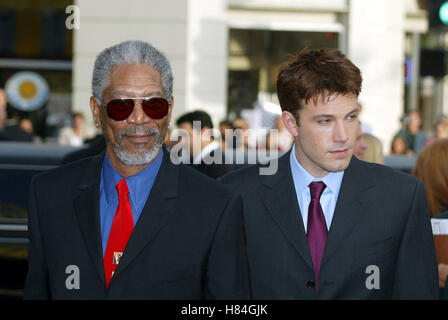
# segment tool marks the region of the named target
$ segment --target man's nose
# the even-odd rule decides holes
[[[134,107],[132,112],[126,120],[130,123],[140,124],[148,122],[152,119],[144,112],[142,104],[142,100],[134,100]]]
[[[348,139],[348,131],[345,124],[342,122],[336,122],[336,124],[334,130],[334,140],[337,142],[346,142]]]

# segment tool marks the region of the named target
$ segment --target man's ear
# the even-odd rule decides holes
[[[90,107],[95,124],[97,128],[101,129],[100,112],[100,107],[97,102],[95,97],[91,95],[90,100]]]
[[[282,114],[282,120],[285,127],[292,136],[296,137],[298,134],[298,124],[296,119],[294,115],[288,111],[283,111]]]
[[[170,124],[172,113],[173,108],[174,104],[174,98],[172,95],[170,105],[169,104],[168,116],[168,127]]]

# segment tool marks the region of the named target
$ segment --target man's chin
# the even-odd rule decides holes
[[[153,161],[159,154],[162,148],[162,145],[156,145],[158,146],[153,146],[150,149],[144,148],[144,150],[137,148],[129,150],[130,149],[124,150],[115,150],[115,155],[116,153],[118,159],[124,164],[128,166],[138,166],[145,165]]]
[[[337,163],[334,167],[334,168],[333,172],[337,172],[346,170],[348,168],[350,161],[340,161],[340,163]]]

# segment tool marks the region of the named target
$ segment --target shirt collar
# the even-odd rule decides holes
[[[136,195],[141,190],[145,190],[145,185],[148,180],[155,180],[163,159],[163,148],[158,156],[152,161],[149,165],[139,172],[125,179],[128,186],[131,198],[134,202],[132,203],[137,203],[136,198],[141,198]],[[116,170],[111,163],[108,156],[108,152],[106,150],[105,156],[103,162],[102,174],[106,199],[108,203],[116,193],[116,186],[119,181],[123,179],[123,178]]]
[[[295,144],[294,144],[290,154],[290,165],[295,187],[297,193],[302,194],[306,190],[311,182],[316,181],[323,181],[326,186],[326,190],[329,189],[332,193],[338,194],[340,189],[344,173],[344,171],[332,172],[321,178],[316,178],[307,172],[302,166],[299,162],[296,157],[295,150]]]

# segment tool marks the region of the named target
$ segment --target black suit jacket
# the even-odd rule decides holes
[[[225,158],[224,151],[220,148],[211,151],[208,155],[204,156],[200,164],[192,164],[192,167],[198,170],[208,176],[215,179],[224,175],[232,171],[234,168],[232,164],[226,164],[226,160]],[[219,159],[216,161],[213,159]],[[218,161],[221,163],[216,163]]]
[[[221,184],[184,165],[174,166],[169,159],[169,153],[165,149],[163,161],[147,202],[129,240],[116,271],[107,290],[105,286],[99,215],[99,190],[100,174],[104,153],[51,170],[35,177],[32,182],[29,198],[29,228],[30,236],[29,269],[26,281],[24,297],[28,299],[51,298],[62,299],[250,299],[247,257],[245,249],[241,198],[232,194]],[[79,271],[79,289],[68,289],[66,283],[72,281],[73,271],[67,266],[75,266]]]
[[[302,218],[300,212],[291,172],[288,153],[279,159],[277,174],[271,175],[259,175],[259,166],[253,166],[232,172],[220,179],[243,196],[244,214],[253,298],[256,299],[438,299],[438,271],[428,208],[423,184],[414,177],[383,166],[360,161],[353,157],[344,175],[333,218],[329,231],[319,276],[319,291],[316,295],[313,267]],[[372,284],[374,274],[368,266],[378,266],[379,289],[369,289],[367,283]]]

